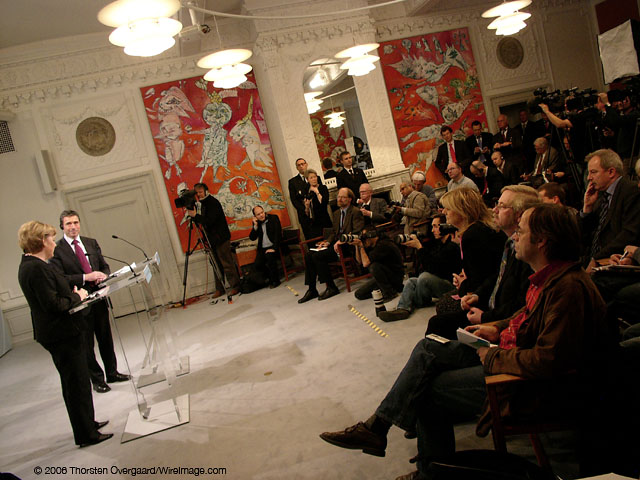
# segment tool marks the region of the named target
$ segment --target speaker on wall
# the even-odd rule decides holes
[[[35,155],[36,163],[43,187],[44,193],[52,193],[57,190],[57,184],[52,160],[48,151],[44,150],[36,151]]]

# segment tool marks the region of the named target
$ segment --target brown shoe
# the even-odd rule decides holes
[[[221,297],[224,293],[223,291],[219,290],[218,290],[212,295],[211,299],[215,299]]]
[[[387,443],[386,436],[374,433],[363,423],[360,422],[340,432],[325,432],[320,434],[320,438],[329,443],[343,448],[352,449],[360,449],[365,453],[376,456],[384,457]]]

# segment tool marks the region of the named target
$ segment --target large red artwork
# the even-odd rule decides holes
[[[185,184],[190,189],[197,182],[206,182],[210,191],[222,204],[234,240],[247,237],[252,224],[252,208],[261,205],[266,211],[279,215],[283,227],[291,224],[285,205],[285,201],[274,159],[258,92],[253,75],[249,73],[248,80],[237,88],[226,90],[217,89],[201,77],[197,77],[140,88],[158,157],[183,249],[187,248],[187,223],[183,210],[174,207],[174,200]]]
[[[346,136],[344,128],[344,125],[338,128],[330,128],[327,123],[328,119],[324,117],[333,111],[336,112],[342,111],[340,107],[334,107],[331,109],[321,110],[310,115],[310,118],[319,155],[321,160],[329,156],[335,163],[339,158],[341,152],[346,151],[345,140]]]
[[[459,29],[384,42],[379,46],[379,54],[403,161],[412,170],[427,171],[427,183],[433,186],[446,186],[446,181],[432,162],[442,141],[440,137],[440,128],[444,125],[450,125],[456,139],[462,140],[471,133],[471,123],[476,119],[486,127],[487,121],[474,58],[467,28]]]

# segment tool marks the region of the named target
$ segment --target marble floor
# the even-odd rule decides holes
[[[337,430],[369,417],[391,385],[417,340],[422,337],[433,308],[420,310],[408,320],[386,324],[375,317],[373,301],[359,301],[345,291],[329,300],[298,305],[295,292],[304,293],[303,277],[299,275],[278,287],[235,297],[233,303],[201,301],[186,308],[168,311],[181,351],[190,357],[190,374],[179,377],[171,389],[176,395],[190,394],[190,423],[126,443],[119,443],[129,412],[136,409],[136,397],[131,383],[112,384],[112,392],[93,395],[97,419],[111,422],[102,432],[114,432],[114,439],[81,450],[75,446],[60,391],[59,378],[47,352],[36,343],[15,347],[0,359],[0,471],[11,472],[21,478],[133,478],[124,468],[195,467],[226,469],[226,473],[203,478],[262,479],[393,479],[414,469],[407,461],[416,454],[415,440],[405,440],[401,430],[392,427],[385,459],[331,446],[318,438],[319,432]],[[135,375],[143,362],[144,347],[135,315],[117,320],[130,369]],[[490,438],[476,438],[473,423],[456,427],[458,449],[493,447]],[[149,404],[171,397],[165,383],[142,388]],[[533,458],[527,438],[510,443],[509,450]],[[382,336],[349,309],[350,304],[389,335]],[[122,348],[116,345],[121,371],[126,371]],[[67,467],[67,474],[60,468],[45,476],[47,467]],[[161,478],[165,475],[137,474],[137,478]],[[90,467],[105,468],[107,473],[91,473]],[[189,473],[171,478],[192,478]]]

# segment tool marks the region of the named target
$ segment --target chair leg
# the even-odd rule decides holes
[[[546,470],[551,471],[551,466],[548,458],[539,437],[537,433],[531,433],[529,435],[535,454],[537,460],[540,466]]]
[[[283,255],[281,250],[280,253],[280,258],[283,271],[285,279],[285,281],[289,281],[287,269],[286,268],[284,256]]]

